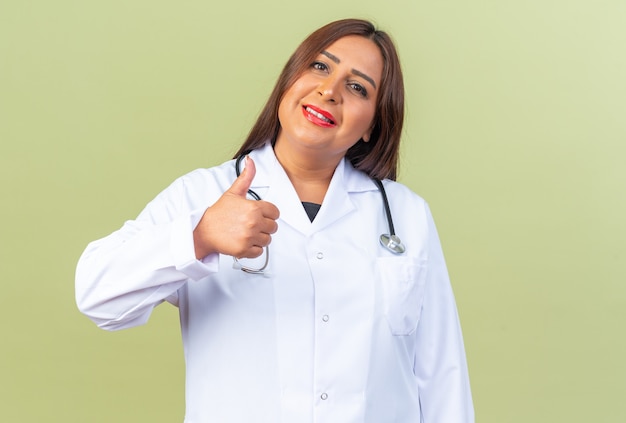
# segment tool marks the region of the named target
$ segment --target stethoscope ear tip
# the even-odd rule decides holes
[[[402,254],[407,250],[397,235],[382,234],[379,239],[382,246],[390,251],[395,254]]]

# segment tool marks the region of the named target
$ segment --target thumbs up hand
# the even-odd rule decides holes
[[[201,259],[212,253],[219,253],[239,258],[253,258],[261,255],[264,247],[271,243],[271,235],[277,231],[277,220],[279,216],[279,210],[272,203],[247,199],[246,195],[256,173],[255,165],[252,159],[246,156],[246,165],[243,171],[228,190],[219,198],[215,204],[208,208],[193,232],[195,252],[197,258]]]

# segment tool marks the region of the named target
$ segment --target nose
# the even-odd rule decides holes
[[[341,101],[341,97],[337,78],[329,77],[322,81],[318,87],[318,92],[322,99],[322,100],[334,103],[337,103]]]

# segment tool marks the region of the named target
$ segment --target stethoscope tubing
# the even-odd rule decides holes
[[[384,186],[381,180],[374,178],[372,178],[373,181],[377,186],[381,194],[384,208],[388,224],[389,234],[392,236],[396,236],[395,231],[389,203]]]
[[[238,157],[237,158],[235,164],[236,177],[239,177],[241,173],[240,165],[242,160],[252,151],[246,151]],[[260,202],[261,198],[256,192],[251,189],[248,189],[248,194],[256,200]]]

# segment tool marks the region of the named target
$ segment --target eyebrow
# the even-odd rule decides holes
[[[373,79],[359,70],[353,68],[352,71],[354,74],[361,77],[367,81],[376,89],[376,85]],[[325,50],[320,54],[322,54],[337,64],[341,63],[340,62],[340,59],[336,56]]]

